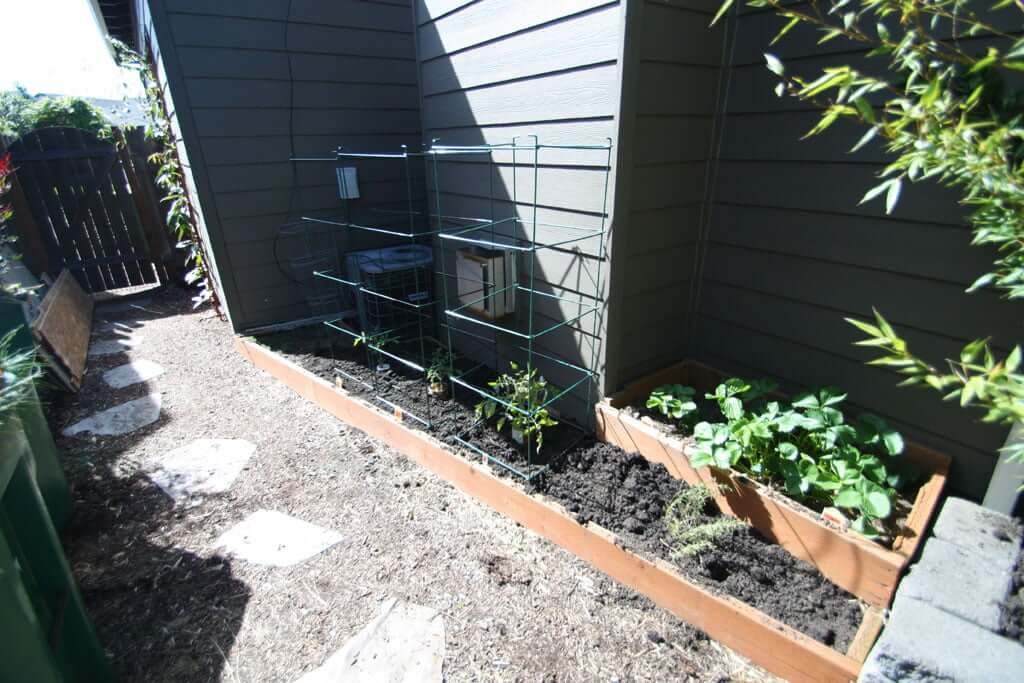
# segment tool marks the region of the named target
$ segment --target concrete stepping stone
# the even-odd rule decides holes
[[[90,346],[88,353],[88,357],[95,357],[120,353],[124,352],[139,345],[142,339],[140,335],[126,337],[121,337],[114,339],[104,339],[93,342]]]
[[[112,388],[119,389],[150,380],[164,373],[164,368],[157,363],[143,359],[139,359],[111,369],[103,373],[103,381]]]
[[[126,301],[119,301],[113,300],[101,302],[97,305],[97,309],[101,314],[110,313],[114,313],[131,312],[139,310],[147,310],[146,307],[151,306],[152,300],[150,297],[133,299]]]
[[[437,610],[390,598],[381,607],[380,614],[318,668],[302,676],[296,683],[334,683],[338,681],[349,683],[375,683],[382,681],[409,683],[440,683],[443,679],[443,664],[445,653],[445,631],[443,617]]]
[[[342,538],[337,532],[314,525],[276,511],[258,510],[223,534],[216,543],[216,547],[223,548],[227,554],[256,564],[281,567],[292,566],[308,559],[341,542]]]
[[[112,322],[97,326],[93,331],[95,335],[106,334],[110,334],[122,336],[131,336],[138,326],[123,322]]]
[[[73,436],[84,433],[106,436],[115,436],[129,433],[154,422],[159,418],[162,400],[160,393],[154,393],[113,407],[95,414],[78,422],[64,429],[62,433],[65,436]]]
[[[255,452],[256,445],[243,439],[200,439],[169,452],[151,464],[148,475],[176,504],[197,505],[203,497],[223,493],[229,489]]]

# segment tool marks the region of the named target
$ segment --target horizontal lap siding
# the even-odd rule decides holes
[[[180,110],[190,113],[195,131],[193,162],[202,167],[209,193],[200,196],[209,223],[225,242],[229,268],[239,294],[228,301],[236,330],[295,320],[307,316],[305,297],[310,288],[292,281],[277,264],[295,250],[287,241],[275,239],[281,226],[301,215],[338,216],[345,209],[337,194],[333,163],[288,163],[290,155],[326,157],[338,146],[357,151],[398,150],[402,144],[416,146],[421,141],[420,108],[411,1],[393,0],[258,0],[242,3],[219,0],[164,0],[167,26],[177,56],[174,64],[185,87],[173,93]],[[359,168],[363,205],[398,206],[407,196],[400,168],[384,174]],[[351,248],[374,246],[378,239],[346,241]]]
[[[616,1],[586,0],[555,2],[548,0],[419,0],[415,3],[424,137],[453,145],[499,144],[534,134],[546,144],[600,144],[616,136],[619,78],[617,59],[621,48],[621,9]],[[518,169],[513,176],[512,154],[495,154],[492,168],[484,157],[441,158],[438,165],[438,202],[444,215],[503,218],[517,215],[525,221],[514,233],[521,238],[532,235],[533,201],[533,154],[524,152],[517,155]],[[537,221],[600,228],[604,206],[606,153],[574,150],[542,150],[538,158]],[[596,240],[537,252],[535,268],[537,290],[579,300],[579,292],[592,293],[597,282]],[[536,340],[535,349],[589,367],[594,346],[592,313],[570,328],[554,331]],[[534,329],[544,329],[581,313],[581,304],[535,297]],[[520,340],[499,334],[500,344],[472,344],[465,335],[454,335],[467,353],[492,361],[496,348],[503,359],[517,358]],[[565,386],[580,377],[543,360],[537,364],[555,385]],[[538,225],[538,241],[559,241],[574,234]],[[565,408],[578,415],[584,410],[585,392],[576,392]],[[515,323],[517,329],[527,329],[526,305],[522,299]],[[525,281],[529,267],[529,254],[520,255],[521,280]],[[466,330],[492,338],[485,328],[463,324]]]
[[[770,13],[757,12],[740,15],[703,268],[694,350],[696,356],[734,371],[779,378],[791,388],[830,384],[845,388],[856,406],[884,415],[913,438],[948,452],[956,459],[951,482],[954,492],[979,498],[983,492],[1006,431],[980,423],[977,413],[962,410],[929,391],[896,387],[898,375],[863,364],[875,354],[852,344],[862,335],[842,320],[846,316],[865,317],[877,306],[905,335],[912,349],[937,363],[954,356],[970,337],[991,335],[999,348],[1009,346],[1019,335],[1020,310],[989,293],[965,295],[963,289],[991,264],[992,252],[969,246],[970,235],[955,192],[933,185],[907,186],[894,213],[887,217],[880,203],[858,204],[887,160],[883,145],[874,142],[856,153],[848,152],[863,131],[845,121],[814,139],[798,139],[817,122],[819,114],[791,98],[777,98],[772,91],[775,79],[764,66],[762,52],[769,50],[783,58],[788,71],[812,78],[824,67],[855,61],[868,70],[881,71],[885,64],[864,58],[838,41],[817,48],[814,34],[794,29],[791,37],[770,48],[767,44],[782,22]]]
[[[709,179],[709,161],[715,129],[714,118],[719,87],[723,31],[708,29],[713,3],[647,1],[639,5],[634,21],[636,37],[633,46],[636,78],[629,207],[615,242],[617,281],[622,289],[616,304],[621,310],[614,324],[621,329],[611,390],[684,357],[695,255]]]

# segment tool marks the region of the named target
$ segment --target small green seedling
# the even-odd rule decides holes
[[[693,388],[677,384],[659,386],[652,391],[646,403],[646,407],[660,415],[667,420],[679,422],[690,426],[697,416],[697,403],[693,400],[696,392]]]
[[[353,340],[353,347],[357,347],[361,345],[365,345],[372,348],[381,349],[394,344],[398,342],[398,338],[393,335],[390,330],[376,331],[364,331]]]
[[[712,549],[735,530],[743,527],[744,523],[734,518],[724,515],[710,520],[706,519],[705,509],[712,496],[710,490],[702,485],[694,485],[682,489],[665,509],[664,521],[669,537],[673,557],[691,557]]]
[[[426,377],[431,393],[436,395],[445,394],[445,385],[454,371],[452,363],[454,359],[445,349],[438,348],[434,352],[428,365],[425,372]]]
[[[554,389],[538,372],[536,368],[521,369],[513,362],[509,364],[511,371],[488,383],[502,403],[489,398],[475,405],[475,412],[478,417],[489,420],[498,414],[496,426],[500,432],[507,422],[515,432],[521,434],[527,443],[535,437],[538,453],[543,445],[544,429],[559,424],[552,417],[544,405]]]

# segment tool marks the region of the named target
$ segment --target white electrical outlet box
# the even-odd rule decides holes
[[[339,194],[339,198],[344,199],[358,199],[360,196],[358,184],[358,175],[356,167],[337,167],[336,172]]]
[[[456,271],[459,303],[491,320],[500,318],[515,312],[516,272],[516,260],[514,251],[466,249],[456,251]]]

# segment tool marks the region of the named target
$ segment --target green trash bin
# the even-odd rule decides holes
[[[59,529],[63,529],[69,519],[71,511],[71,495],[59,460],[57,448],[42,410],[36,389],[31,387],[16,411],[32,451],[32,470],[54,524]],[[16,330],[10,351],[15,352],[34,349],[34,343],[25,320],[22,306],[19,302],[0,299],[0,339],[12,330]]]
[[[71,515],[72,502],[70,490],[58,455],[58,451],[44,414],[35,388],[31,387],[23,401],[17,407],[16,414],[20,422],[31,451],[34,477],[54,526],[59,530],[65,527]]]
[[[32,452],[19,419],[10,413],[0,421],[0,644],[0,681],[63,681],[68,683],[113,681],[108,661],[89,620],[56,531],[31,471]]]

